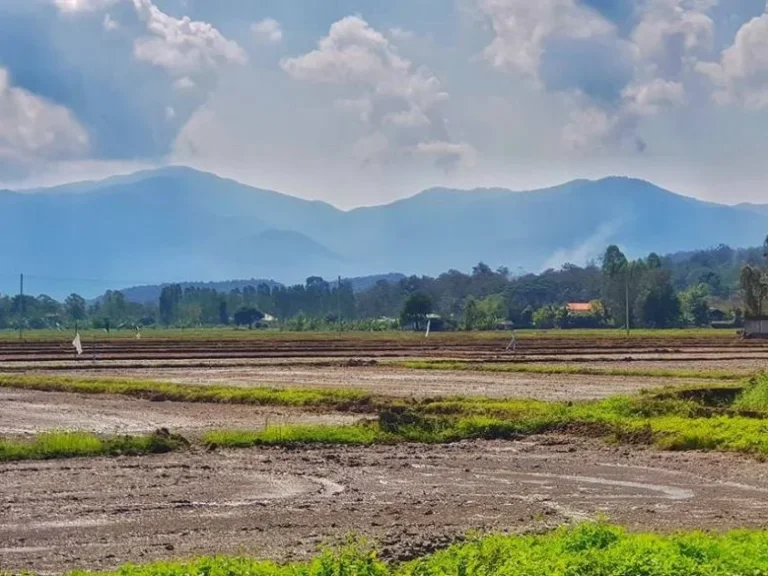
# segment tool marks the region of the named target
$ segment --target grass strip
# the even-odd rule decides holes
[[[768,457],[768,419],[714,409],[686,396],[684,389],[678,398],[667,391],[658,396],[651,394],[577,403],[528,400],[499,400],[479,398],[456,398],[411,405],[392,406],[380,411],[378,420],[349,425],[287,426],[258,431],[223,430],[210,432],[204,436],[204,442],[211,448],[232,447],[331,444],[365,445],[409,442],[426,443],[441,443],[480,439],[507,439],[556,431],[611,439],[619,442],[649,445],[666,450],[712,450],[748,453],[760,457]],[[761,377],[761,385],[768,387],[768,378]]]
[[[216,385],[192,385],[163,382],[109,379],[103,380],[86,380],[66,377],[50,376],[0,375],[0,388],[28,389],[42,391],[93,394],[114,394],[149,400],[206,403],[243,404],[273,406],[288,406],[366,412],[375,410],[373,395],[363,391],[351,389],[283,389],[263,387],[243,387]]]
[[[744,374],[725,371],[705,370],[636,369],[628,368],[601,368],[582,366],[539,365],[523,364],[502,364],[475,362],[449,361],[402,361],[388,362],[387,365],[416,370],[475,371],[497,373],[516,373],[550,375],[580,375],[657,378],[682,379],[697,379],[730,381],[744,379]]]
[[[574,527],[565,527],[541,535],[489,535],[473,537],[462,543],[413,561],[398,565],[383,562],[371,548],[363,544],[349,545],[337,550],[328,550],[310,562],[279,565],[273,562],[221,556],[182,562],[165,561],[143,566],[127,565],[112,573],[72,572],[69,576],[399,576],[609,576],[731,576],[740,575],[765,576],[768,572],[768,532],[753,530],[713,533],[692,532],[663,535],[648,533],[630,533],[620,528],[601,523],[584,523]]]
[[[131,436],[119,436],[108,438],[103,438],[91,433],[79,432],[51,432],[39,434],[30,439],[0,439],[0,461],[38,460],[63,458],[95,456],[139,455],[157,453],[165,453],[182,449],[189,444],[184,438],[161,431],[149,435]]]

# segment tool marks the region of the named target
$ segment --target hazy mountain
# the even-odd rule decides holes
[[[327,278],[363,276],[386,270],[433,275],[451,268],[467,270],[481,260],[491,265],[534,271],[568,261],[581,263],[600,254],[608,243],[618,243],[634,257],[653,251],[664,253],[718,245],[747,246],[760,244],[768,231],[768,209],[724,206],[680,196],[640,180],[613,177],[597,181],[578,180],[544,190],[517,192],[501,189],[455,190],[435,188],[394,203],[344,212],[329,205],[255,188],[187,168],[165,168],[107,180],[25,192],[0,192],[0,291],[16,292],[16,273],[26,272],[29,293],[46,292],[59,297],[75,290],[93,297],[106,289],[186,280],[211,281],[224,278],[265,277],[288,283],[300,282],[312,274]]]
[[[743,203],[736,206],[739,208],[741,208],[764,215],[768,215],[768,204],[759,204],[747,203]]]

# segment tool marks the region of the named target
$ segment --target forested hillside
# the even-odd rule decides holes
[[[601,261],[582,267],[569,264],[540,273],[514,277],[504,268],[494,270],[481,262],[468,273],[451,270],[436,277],[391,275],[330,281],[313,275],[300,285],[286,286],[266,281],[237,281],[212,284],[178,284],[139,288],[129,292],[111,291],[92,303],[73,293],[61,303],[47,296],[0,296],[0,328],[18,327],[21,322],[28,328],[64,327],[78,322],[100,327],[240,325],[256,325],[265,318],[287,329],[309,330],[336,326],[340,317],[348,328],[387,328],[414,324],[414,320],[429,314],[439,315],[445,328],[488,329],[503,326],[551,328],[623,326],[628,304],[632,325],[655,327],[708,324],[713,321],[737,320],[741,317],[742,299],[739,274],[745,265],[763,267],[763,248],[733,249],[726,246],[659,257],[655,254],[629,262],[617,246],[608,247]],[[590,303],[588,310],[568,311],[568,303]]]

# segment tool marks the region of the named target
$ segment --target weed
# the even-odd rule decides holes
[[[150,435],[134,436],[120,436],[109,438],[102,438],[93,434],[82,432],[51,432],[43,433],[29,439],[0,439],[0,461],[33,460],[90,456],[139,455],[153,453],[163,453],[179,450],[187,446],[188,442],[181,436],[170,434],[167,430],[161,429]]]

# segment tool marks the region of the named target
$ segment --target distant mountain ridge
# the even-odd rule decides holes
[[[323,202],[305,200],[182,167],[171,167],[91,182],[26,192],[0,191],[0,292],[16,292],[18,272],[30,275],[29,292],[63,296],[76,290],[91,298],[109,288],[142,284],[158,284],[195,279],[204,282],[230,278],[271,278],[286,284],[300,283],[313,274],[326,278],[366,276],[393,269],[406,274],[435,275],[452,268],[468,270],[478,262],[534,271],[571,261],[578,264],[600,255],[607,244],[616,243],[632,256],[690,250],[725,244],[737,247],[760,245],[768,231],[768,207],[725,206],[678,195],[641,180],[613,177],[595,181],[577,180],[547,189],[517,192],[499,188],[469,190],[434,188],[390,204],[343,211]]]

